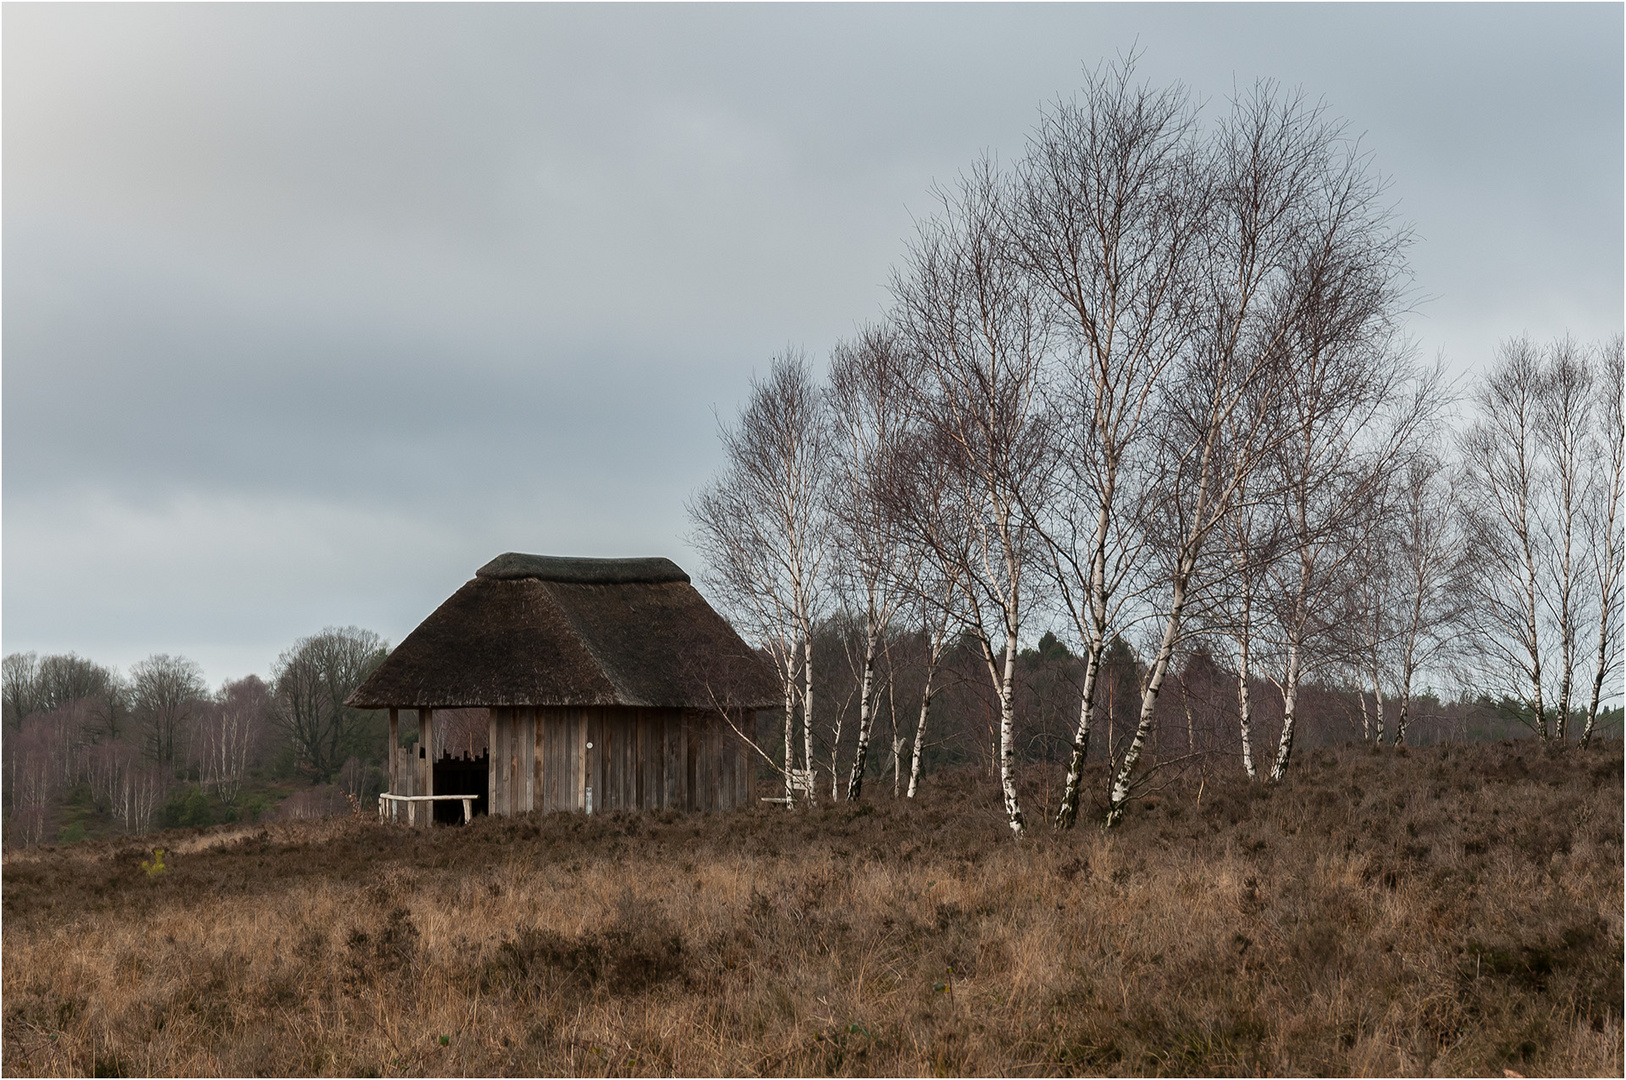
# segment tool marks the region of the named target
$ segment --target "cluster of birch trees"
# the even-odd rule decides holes
[[[0,702],[3,706],[5,794],[9,840],[26,844],[49,840],[60,799],[80,785],[127,833],[146,833],[175,785],[194,781],[229,807],[236,804],[250,769],[284,758],[291,771],[321,783],[340,777],[355,787],[362,771],[358,763],[379,758],[382,740],[372,714],[346,707],[342,702],[385,656],[385,644],[376,634],[353,627],[327,630],[299,640],[279,657],[268,682],[253,674],[209,690],[195,661],[160,653],[130,666],[126,674],[71,653],[59,655],[9,654],[0,667]]]
[[[1152,769],[1142,761],[1166,683],[1198,641],[1235,674],[1242,767],[1277,781],[1291,765],[1300,689],[1308,679],[1345,679],[1402,703],[1393,739],[1402,740],[1417,677],[1513,663],[1539,733],[1563,735],[1563,720],[1544,719],[1554,640],[1562,657],[1556,715],[1568,715],[1582,622],[1596,620],[1592,708],[1618,658],[1620,347],[1508,345],[1473,397],[1475,417],[1453,454],[1449,388],[1438,369],[1416,365],[1404,337],[1410,234],[1394,217],[1370,158],[1323,107],[1265,82],[1240,95],[1218,121],[1204,125],[1186,90],[1136,82],[1133,60],[1095,73],[1077,99],[1048,106],[1015,163],[980,160],[938,198],[894,275],[886,316],[834,349],[825,372],[795,349],[776,357],[722,437],[725,466],[689,503],[693,542],[707,560],[707,589],[776,663],[783,690],[783,756],[787,798],[812,799],[819,769],[849,798],[861,797],[882,685],[880,659],[901,635],[926,644],[908,793],[916,791],[938,664],[951,641],[974,642],[998,713],[998,760],[1006,819],[1018,835],[1027,827],[1017,781],[1016,680],[1019,641],[1058,627],[1083,661],[1077,716],[1055,825],[1075,823],[1092,738],[1098,737],[1101,669],[1109,650],[1136,642],[1137,717],[1111,748],[1104,823],[1115,824]],[[858,731],[849,762],[815,761],[815,731],[839,747],[844,712],[815,701],[816,627],[831,616],[854,628]],[[1281,726],[1267,761],[1256,762],[1249,687],[1260,672],[1279,690]]]

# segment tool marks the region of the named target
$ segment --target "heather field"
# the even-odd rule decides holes
[[[1622,755],[1620,742],[1550,750],[1528,742],[1402,750],[1356,747],[1308,750],[1280,786],[1248,785],[1229,761],[1173,777],[1109,835],[1092,826],[1010,840],[992,777],[967,771],[932,774],[913,804],[884,794],[799,812],[770,807],[719,815],[533,816],[416,833],[357,817],[162,833],[143,842],[94,842],[8,854],[3,869],[3,1069],[6,1074],[702,1075],[913,1074],[1340,1074],[1620,1075],[1622,1071]],[[1050,769],[1024,777],[1030,815],[1055,796]]]

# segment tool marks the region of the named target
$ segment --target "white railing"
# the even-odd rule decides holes
[[[404,795],[385,793],[379,795],[379,815],[381,820],[386,819],[386,803],[389,804],[388,818],[393,821],[398,820],[399,803],[407,803],[409,825],[416,826],[416,804],[420,802],[428,802],[460,800],[463,805],[465,825],[472,820],[472,803],[479,795]]]
[[[788,770],[787,778],[789,788],[792,794],[788,797],[764,797],[759,801],[787,805],[792,805],[799,800],[811,801],[813,792],[814,778],[813,769],[793,769]]]

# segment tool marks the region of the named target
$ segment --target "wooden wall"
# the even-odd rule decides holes
[[[593,812],[649,809],[720,810],[750,803],[755,795],[754,768],[745,745],[720,715],[689,710],[616,707],[493,708],[491,709],[490,813],[497,814],[586,809],[587,788],[591,787]]]

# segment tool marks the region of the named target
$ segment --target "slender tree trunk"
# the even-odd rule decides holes
[[[1127,750],[1112,787],[1105,824],[1110,829],[1121,821],[1130,793],[1133,771],[1152,724],[1157,699],[1177,640],[1186,594],[1187,582],[1194,556],[1183,552],[1175,583],[1173,601],[1163,637],[1142,697],[1139,721],[1133,738]]]
[[[1378,745],[1382,745],[1386,730],[1386,706],[1381,689],[1381,683],[1374,668],[1374,707],[1376,722],[1376,741]]]
[[[930,655],[928,659],[917,727],[912,748],[910,773],[906,797],[912,799],[917,795],[921,768],[923,748],[933,690],[932,684],[939,659],[939,655]]]
[[[1098,516],[1093,542],[1089,604],[1091,617],[1086,647],[1086,667],[1078,722],[1070,754],[1064,790],[1056,816],[1055,827],[1062,830],[1070,829],[1076,822],[1083,767],[1088,755],[1094,716],[1094,691],[1106,645],[1106,575],[1105,552],[1110,524],[1110,512],[1115,472],[1115,467],[1109,473]]]
[[[1289,645],[1287,676],[1283,689],[1283,701],[1284,711],[1282,732],[1270,776],[1271,782],[1278,782],[1283,778],[1290,759],[1295,731],[1297,690],[1298,690],[1300,659],[1300,644],[1296,635]]]
[[[804,759],[810,782],[808,788],[809,802],[813,800],[814,786],[811,781],[815,763],[813,748],[813,655],[812,626],[806,626],[803,707]]]
[[[1179,683],[1183,708],[1186,720],[1187,745],[1186,750],[1188,755],[1195,754],[1195,735],[1194,716],[1190,705],[1188,691],[1182,674],[1179,678]]]
[[[887,684],[888,714],[890,723],[892,760],[891,765],[895,800],[901,796],[901,752],[904,741],[898,723],[895,696],[895,674],[891,664],[890,649],[887,654],[888,671]]]
[[[1560,741],[1565,740],[1573,678],[1575,643],[1571,597],[1572,559],[1572,526],[1570,509],[1566,505],[1559,604],[1560,612],[1560,652],[1561,674],[1553,728],[1554,737]]]
[[[1413,630],[1408,633],[1404,654],[1402,658],[1402,681],[1398,714],[1395,730],[1395,745],[1404,745],[1410,716],[1409,709],[1416,666],[1415,655],[1415,630],[1419,623],[1420,615],[1412,621]]]
[[[850,801],[861,797],[874,711],[872,700],[873,694],[873,682],[877,645],[876,637],[872,628],[866,635],[866,650],[862,676],[858,738],[853,767],[848,786],[847,797]]]
[[[1357,692],[1362,718],[1363,741],[1371,742],[1372,737],[1372,724],[1364,689],[1357,686]]]
[[[1600,600],[1600,611],[1598,645],[1595,662],[1595,668],[1586,721],[1579,743],[1584,747],[1589,744],[1594,732],[1600,702],[1601,688],[1605,680],[1608,655],[1608,631],[1611,608],[1610,598],[1607,594]]]
[[[1523,540],[1526,574],[1525,634],[1531,663],[1531,702],[1538,736],[1545,742],[1550,736],[1543,699],[1542,678],[1538,632],[1538,620],[1537,607],[1539,593],[1536,578],[1536,565],[1531,551],[1527,527]]]
[[[1016,636],[1007,631],[1003,669],[1000,690],[1000,726],[999,749],[1000,777],[1009,827],[1019,838],[1025,830],[1025,821],[1020,808],[1015,778],[1014,727],[1014,676],[1017,646]]]
[[[785,797],[788,801],[786,805],[793,805],[797,794],[792,779],[795,766],[793,737],[795,728],[795,678],[794,649],[785,656],[786,677],[783,684],[784,700],[784,759]]]
[[[1250,649],[1251,627],[1251,596],[1245,585],[1242,619],[1238,640],[1239,652],[1238,695],[1241,749],[1244,768],[1250,780],[1257,780],[1257,772],[1252,753],[1251,710],[1251,672]]]
[[[1071,828],[1076,822],[1083,767],[1087,758],[1094,710],[1093,698],[1101,664],[1102,649],[1098,643],[1092,642],[1086,660],[1079,720],[1071,750],[1063,795],[1056,815],[1055,828],[1064,830]]]
[[[1621,388],[1614,382],[1619,370],[1606,363],[1603,367],[1605,384],[1616,403],[1614,411],[1606,413],[1609,451],[1607,485],[1604,496],[1606,509],[1603,523],[1602,556],[1595,565],[1599,592],[1598,645],[1586,723],[1580,741],[1582,746],[1588,745],[1595,729],[1602,687],[1609,667],[1609,631],[1614,613],[1614,601],[1620,570],[1620,554],[1616,546],[1616,523],[1622,488],[1622,448],[1626,433],[1621,427],[1618,405]],[[1619,352],[1618,338],[1614,349]]]

